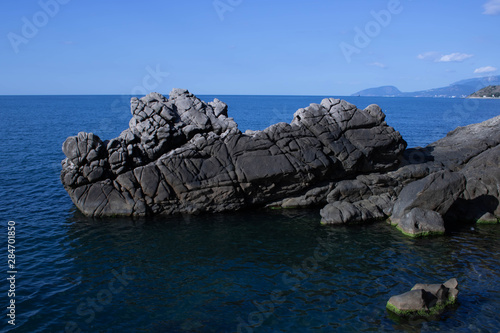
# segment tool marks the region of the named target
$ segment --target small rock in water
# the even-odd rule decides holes
[[[419,316],[424,317],[439,314],[447,307],[455,303],[458,295],[458,282],[456,278],[452,278],[443,284],[417,284],[408,292],[398,295],[392,296],[389,300],[386,306],[388,310],[400,316]]]

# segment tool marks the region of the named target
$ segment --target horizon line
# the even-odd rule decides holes
[[[359,97],[357,96],[348,95],[332,94],[316,94],[312,95],[304,94],[230,94],[204,93],[196,94],[189,92],[195,96],[320,96],[318,97],[327,96],[342,96]],[[33,96],[130,96],[135,97],[139,96],[143,97],[148,95],[121,94],[117,93],[118,94],[0,94],[0,97],[10,97]],[[168,97],[169,94],[158,93],[164,96]],[[360,96],[363,97],[374,97],[372,96]]]

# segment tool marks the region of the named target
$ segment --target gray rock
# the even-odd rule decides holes
[[[334,224],[357,223],[362,222],[362,212],[355,206],[351,203],[343,201],[345,202],[337,202],[331,203],[325,206],[320,212],[322,218],[321,222],[325,224]]]
[[[500,184],[500,145],[486,150],[469,161],[465,165],[461,171],[467,179],[467,184],[463,194],[455,206],[453,218],[473,221],[480,220],[483,215],[487,213],[492,213],[493,215],[500,216],[500,187],[497,185]]]
[[[446,304],[449,300],[451,298],[455,299],[458,294],[458,291],[452,295],[450,293],[450,289],[455,289],[456,291],[457,284],[452,288],[448,287],[444,284],[417,284],[410,290],[417,290],[421,289],[433,295],[436,299],[430,299],[427,305],[430,309],[431,308],[436,305]],[[455,280],[456,283],[456,279]]]
[[[271,208],[282,208],[286,209],[291,208],[301,208],[322,205],[326,204],[327,200],[326,201],[327,195],[331,189],[331,185],[325,185],[323,186],[319,185],[318,187],[314,187],[303,194],[296,196],[288,197],[271,203],[266,205],[266,207]]]
[[[398,310],[402,312],[416,312],[424,310],[428,310],[428,305],[429,299],[432,299],[431,294],[427,292],[422,289],[415,289],[417,290],[412,290],[399,295],[392,296],[389,300],[388,303]]]
[[[236,124],[228,115],[227,105],[218,100],[208,103],[203,102],[186,90],[174,89],[167,98],[157,93],[152,93],[140,99],[132,98],[130,127],[116,138],[104,143],[95,135],[84,133],[66,140],[63,150],[67,157],[63,162],[62,182],[76,206],[87,215],[98,216],[215,212],[239,209],[252,206],[278,205],[288,207],[326,203],[327,194],[335,182],[361,173],[386,171],[396,167],[406,146],[399,133],[384,123],[385,116],[375,104],[362,111],[345,101],[329,99],[297,111],[291,124],[279,123],[261,131],[241,133]],[[377,212],[373,203],[367,199],[356,204],[362,220],[383,215]]]
[[[458,282],[454,277],[443,284],[417,284],[408,292],[398,295],[392,296],[387,303],[387,309],[400,316],[421,316],[436,315],[443,311],[446,307],[455,303],[458,295]]]
[[[331,98],[298,110],[290,123],[275,124],[264,130],[241,133],[233,119],[229,117],[227,105],[217,99],[206,104],[184,89],[173,89],[168,98],[158,93],[152,93],[142,98],[132,98],[130,126],[116,138],[104,142],[93,133],[81,133],[64,141],[63,148],[66,158],[62,163],[61,180],[76,206],[87,215],[96,216],[217,212],[259,206],[291,208],[325,205],[320,212],[323,224],[361,223],[388,218],[407,234],[422,235],[439,232],[459,220],[494,220],[494,215],[500,216],[500,167],[500,116],[481,123],[459,128],[427,147],[408,149],[400,134],[386,124],[384,114],[378,106],[372,104],[362,111],[346,101]]]
[[[328,205],[320,211],[322,219],[322,223],[327,224],[358,223],[366,222],[383,219],[390,215],[394,201],[398,192],[399,183],[395,178],[391,176],[391,172],[381,174],[375,173],[367,175],[360,175],[353,180],[345,180],[335,183],[327,197]],[[355,214],[348,212],[353,210],[357,213]]]
[[[499,194],[500,172],[500,116],[478,124],[472,125],[452,131],[444,138],[424,148],[406,149],[398,169],[381,174],[371,173],[333,183],[327,198],[328,204],[321,212],[322,222],[334,224],[354,222],[366,222],[362,216],[369,217],[369,213],[362,215],[357,207],[368,199],[375,205],[374,212],[381,212],[403,231],[413,236],[444,232],[442,227],[451,227],[460,220],[473,221],[479,220],[487,212],[500,216]],[[425,211],[417,210],[410,214],[414,208],[420,208]],[[486,215],[490,221],[494,221],[493,217]]]
[[[429,145],[426,149],[429,155],[433,160],[438,161],[448,170],[455,171],[462,169],[471,159],[492,148],[497,147],[500,143],[500,136],[498,132],[500,125],[500,115],[484,122],[463,127],[459,127],[447,134],[447,136]]]
[[[465,188],[466,180],[463,174],[456,172],[452,172],[445,170],[433,173],[422,179],[411,183],[403,188],[399,195],[397,200],[394,205],[391,220],[393,224],[401,225],[401,221],[412,209],[417,207],[437,212],[441,215],[446,214],[449,209],[462,194]]]
[[[374,198],[368,198],[370,199],[361,200],[354,203],[350,203],[346,201],[337,201],[326,205],[320,212],[322,218],[321,222],[324,224],[346,224],[359,223],[386,218],[386,215],[380,207],[382,202],[374,202],[370,200]],[[380,199],[380,196],[375,198]]]
[[[456,289],[458,286],[458,282],[456,278],[451,278],[443,284],[446,287],[450,289]]]
[[[437,212],[426,209],[415,207],[410,210],[406,215],[401,218],[399,222],[398,227],[404,234],[414,237],[418,237],[430,235],[435,234],[445,234],[445,228],[444,221],[441,215]]]

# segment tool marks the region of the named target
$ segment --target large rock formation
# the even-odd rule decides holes
[[[346,180],[337,183],[327,197],[329,203],[321,212],[323,222],[336,224],[341,223],[364,222],[371,219],[370,214],[382,219],[390,217],[390,221],[406,234],[413,236],[421,236],[430,234],[443,233],[445,229],[460,221],[481,221],[487,219],[491,223],[495,216],[500,216],[500,135],[500,115],[482,123],[459,128],[451,132],[444,138],[435,142],[424,148],[409,149],[404,153],[405,157],[400,167],[396,170],[382,174],[361,175],[352,180]]]
[[[397,166],[406,145],[399,133],[385,123],[385,116],[377,105],[372,105],[361,111],[353,105],[339,99],[325,99],[319,104],[313,104],[296,112],[291,124],[279,123],[261,131],[240,132],[235,122],[227,115],[227,105],[218,100],[208,103],[203,102],[185,90],[174,89],[168,99],[156,92],[140,99],[133,98],[131,104],[132,118],[128,128],[117,138],[104,142],[93,133],[81,133],[64,141],[63,150],[67,158],[63,161],[62,182],[76,206],[85,214],[91,216],[133,215],[214,212],[239,209],[254,205],[264,206],[296,195],[321,192],[325,194],[336,181],[362,174],[387,171]]]
[[[321,220],[326,224],[360,223],[389,218],[391,222],[410,237],[441,233],[458,220],[470,220],[494,223],[500,214],[500,116],[487,121],[454,130],[444,138],[424,148],[408,149],[400,134],[386,124],[384,115],[378,106],[370,105],[364,111],[339,99],[325,99],[319,104],[313,104],[296,112],[291,123],[278,123],[262,131],[249,131],[242,133],[227,112],[227,105],[217,99],[207,104],[185,90],[174,89],[168,99],[156,93],[131,101],[132,118],[127,129],[117,138],[104,142],[93,133],[81,133],[64,141],[63,150],[67,158],[63,161],[62,182],[76,206],[86,215],[99,216],[218,212],[256,206],[291,208],[322,205]]]

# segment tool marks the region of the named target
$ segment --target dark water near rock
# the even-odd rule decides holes
[[[0,331],[31,332],[63,332],[78,326],[84,332],[328,332],[336,331],[493,332],[500,330],[500,227],[493,226],[468,226],[445,237],[415,240],[407,238],[385,223],[347,227],[325,227],[320,225],[318,210],[290,211],[252,211],[214,215],[162,217],[146,219],[89,219],[77,212],[59,181],[61,146],[65,138],[80,131],[94,132],[104,139],[115,137],[126,127],[130,116],[127,105],[129,97],[113,96],[0,96],[0,205],[2,264],[0,290],[2,309]],[[411,146],[429,144],[457,126],[482,121],[500,114],[500,101],[483,100],[346,97],[360,108],[376,102],[386,111],[388,123],[400,131]],[[460,284],[459,305],[443,314],[440,321],[395,321],[384,308],[391,295],[406,291],[417,282],[442,282],[456,276]],[[243,129],[260,129],[279,121],[290,121],[295,110],[312,102],[320,102],[322,97],[274,96],[217,96],[231,106],[229,111]],[[7,324],[7,223],[10,219],[16,222],[16,327]],[[205,101],[215,96],[201,96]]]

